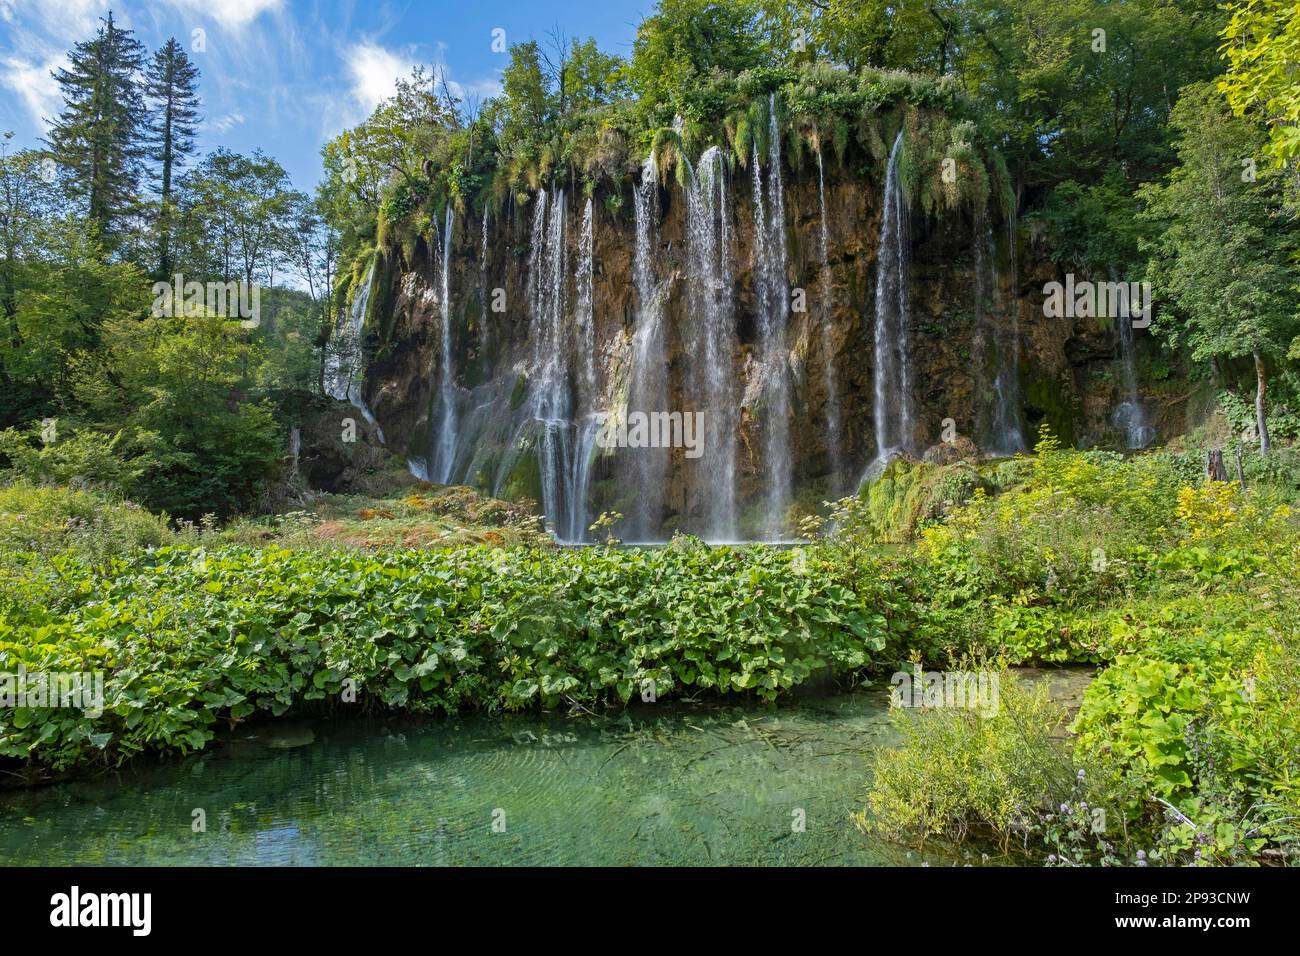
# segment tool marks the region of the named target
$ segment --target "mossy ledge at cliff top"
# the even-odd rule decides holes
[[[914,207],[931,216],[962,208],[981,211],[992,204],[1006,214],[1014,205],[1014,189],[1004,161],[987,133],[976,124],[974,104],[951,76],[938,78],[867,68],[854,72],[822,63],[721,74],[685,95],[677,107],[627,98],[537,126],[537,137],[502,153],[491,131],[476,123],[454,132],[423,163],[423,176],[390,179],[377,217],[375,245],[389,258],[400,249],[410,261],[418,239],[432,237],[449,204],[459,213],[480,216],[512,201],[525,206],[536,191],[558,183],[601,196],[612,213],[628,204],[622,193],[636,181],[646,158],[653,155],[662,186],[686,183],[690,164],[709,147],[720,147],[733,171],[768,155],[773,106],[785,162],[793,171],[817,162],[817,155],[881,181],[892,141],[900,129],[905,134],[900,176]],[[345,298],[352,295],[365,268],[339,271]],[[372,249],[362,247],[357,258],[368,258]]]

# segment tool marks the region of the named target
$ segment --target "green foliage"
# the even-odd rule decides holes
[[[985,483],[973,466],[963,463],[940,465],[898,459],[890,464],[877,479],[864,485],[859,493],[861,507],[846,501],[832,526],[846,534],[865,533],[880,541],[900,543],[912,541],[924,525],[940,519],[958,506],[970,500],[977,488],[984,487]]]
[[[1237,0],[1226,5],[1231,17],[1223,32],[1221,51],[1228,61],[1229,69],[1218,85],[1237,115],[1252,113],[1261,117],[1269,126],[1268,153],[1280,167],[1293,164],[1300,155],[1300,92],[1295,83],[1293,72],[1295,63],[1300,61],[1300,22],[1293,5],[1283,0]]]
[[[939,712],[909,716],[904,748],[882,759],[863,822],[907,841],[977,831],[1006,843],[1012,831],[1031,852],[1060,865],[1133,863],[1136,859],[1163,864],[1230,864],[1257,861],[1263,852],[1293,854],[1300,835],[1300,771],[1293,743],[1300,731],[1300,655],[1291,624],[1300,606],[1296,569],[1300,556],[1289,455],[1246,455],[1250,487],[1202,480],[1204,452],[1152,453],[1128,459],[1104,453],[1067,451],[1045,434],[1033,457],[1002,464],[993,476],[994,497],[983,488],[924,531],[905,579],[918,604],[907,630],[910,653],[953,667],[972,656],[1014,663],[1086,663],[1103,667],[1084,695],[1068,762],[1087,769],[1087,781],[1040,780],[1022,791],[1041,797],[1013,828],[982,768],[965,781],[947,767],[1001,767],[992,730],[971,714]],[[1085,805],[1106,810],[1105,833],[1094,832],[1080,812]],[[840,535],[858,534],[847,521]]]
[[[136,77],[143,64],[145,51],[131,30],[123,30],[109,14],[93,39],[77,44],[69,56],[69,65],[54,74],[64,98],[63,108],[50,129],[50,147],[57,161],[68,171],[64,187],[84,209],[98,239],[113,247],[120,241],[123,222],[133,210],[134,191],[142,157],[139,136],[146,118],[143,96]]]
[[[163,318],[116,322],[104,329],[103,362],[79,375],[76,392],[95,419],[123,422],[122,449],[136,474],[125,493],[150,507],[183,518],[196,519],[209,511],[226,517],[249,507],[263,482],[271,475],[280,453],[280,435],[268,402],[240,398],[250,388],[249,374],[264,356],[260,344],[236,323],[219,317]]]
[[[1211,758],[1225,765],[1228,772],[1251,765],[1246,752],[1234,752],[1233,743],[1240,738],[1235,727],[1249,716],[1250,710],[1240,665],[1251,661],[1253,647],[1235,635],[1191,643],[1181,639],[1162,654],[1149,653],[1121,656],[1089,686],[1076,724],[1081,748],[1103,754],[1115,773],[1133,774],[1145,785],[1154,787],[1157,796],[1177,800],[1195,790],[1195,748],[1201,741],[1213,741],[1219,753]]]
[[[196,750],[210,741],[218,722],[341,700],[345,680],[354,680],[362,706],[427,711],[628,701],[651,686],[658,698],[699,693],[751,693],[770,700],[819,673],[851,675],[867,667],[892,636],[886,613],[895,599],[891,586],[873,577],[851,583],[816,559],[795,563],[793,552],[720,548],[604,551],[499,549],[363,554],[227,548],[140,553],[99,570],[68,556],[53,559],[64,589],[54,600],[26,601],[18,588],[0,606],[0,669],[107,671],[105,711],[100,717],[62,711],[0,715],[0,756],[57,769],[93,759],[120,760],[147,750]],[[31,574],[54,573],[37,564]]]
[[[53,420],[55,437],[47,442],[41,440],[40,433],[44,428],[34,428],[25,433],[13,428],[0,432],[0,458],[7,459],[13,476],[36,484],[95,485],[119,494],[123,493],[140,474],[140,468],[129,465],[121,455],[122,432],[109,436],[85,429],[62,439],[57,438],[58,421]]]
[[[1230,390],[1218,393],[1217,402],[1238,443],[1258,446],[1258,429],[1255,406]],[[1294,439],[1300,436],[1300,417],[1285,406],[1274,406],[1265,417],[1269,434],[1275,438]],[[1276,449],[1277,454],[1294,459],[1294,449]],[[1267,458],[1251,452],[1248,456],[1253,464]]]
[[[959,843],[970,836],[992,837],[1005,847],[1028,832],[1051,808],[1070,797],[1077,773],[1059,738],[1067,721],[1064,711],[1049,699],[1046,682],[1027,688],[1010,672],[999,673],[997,713],[989,716],[962,707],[895,711],[903,738],[901,746],[876,752],[864,811],[853,817],[860,828],[918,844],[933,836]]]
[[[1052,257],[1054,261],[1087,270],[1105,281],[1139,265],[1142,261],[1138,249],[1140,230],[1137,215],[1139,205],[1119,166],[1112,164],[1100,182],[1088,186],[1072,180],[1057,184],[1037,216],[1045,225],[1052,240]]]
[[[1297,332],[1295,276],[1290,261],[1300,242],[1294,223],[1277,215],[1279,176],[1262,169],[1253,179],[1241,162],[1259,153],[1261,133],[1247,121],[1233,117],[1209,83],[1185,89],[1171,117],[1180,162],[1163,185],[1146,186],[1139,194],[1149,206],[1143,217],[1161,228],[1157,239],[1147,244],[1152,255],[1149,275],[1159,293],[1172,299],[1177,317],[1161,316],[1158,327],[1170,344],[1186,343],[1194,359],[1282,354]]]
[[[66,550],[90,559],[102,559],[107,555],[128,554],[140,548],[160,546],[171,539],[165,517],[158,517],[137,505],[97,491],[35,485],[24,482],[13,482],[0,487],[0,554],[7,556],[21,552],[54,555]],[[5,585],[13,583],[9,572],[15,567],[6,560]]]
[[[1050,437],[1039,442],[1036,456],[1025,463],[1024,483],[991,498],[977,488],[968,504],[952,513],[946,522],[925,528],[919,549],[941,576],[953,582],[972,579],[993,593],[1030,600],[1055,592],[1081,598],[1106,595],[1129,574],[1135,560],[1140,572],[1142,556],[1174,526],[1180,475],[1171,462],[1158,456],[1143,456],[1130,462],[1112,453],[1065,451]]]

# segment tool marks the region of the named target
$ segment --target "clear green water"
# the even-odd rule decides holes
[[[617,718],[523,715],[442,719],[282,721],[239,730],[206,754],[95,779],[0,795],[0,864],[488,865],[495,864],[736,864],[775,865],[952,863],[934,853],[918,854],[872,840],[854,829],[849,814],[860,807],[870,750],[894,741],[885,695],[877,690],[813,698],[782,707],[642,705]],[[206,811],[206,833],[192,832],[193,810]],[[806,825],[795,833],[800,810]]]

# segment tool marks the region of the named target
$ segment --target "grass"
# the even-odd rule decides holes
[[[526,543],[538,537],[539,525],[526,506],[488,498],[466,487],[420,484],[401,496],[322,495],[307,509],[280,515],[236,521],[218,534],[213,543],[255,546],[274,545],[295,548],[346,548],[361,549],[406,548],[419,549]]]

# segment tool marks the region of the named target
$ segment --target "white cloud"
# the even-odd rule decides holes
[[[453,96],[461,100],[463,105],[469,98],[476,98],[479,104],[485,103],[487,99],[498,96],[504,91],[501,79],[491,78],[464,84],[448,79],[448,86]]]
[[[237,30],[252,22],[265,12],[278,12],[283,5],[283,0],[167,0],[170,4],[190,14],[211,17],[224,27],[231,30]]]
[[[51,118],[56,115],[61,101],[60,89],[51,72],[64,64],[64,56],[58,55],[41,62],[35,62],[12,55],[0,56],[0,83],[16,92],[36,126],[41,127],[45,118]]]
[[[109,0],[25,0],[25,2],[12,4],[14,13],[25,20],[27,11],[34,11],[45,32],[51,36],[66,41],[78,41],[87,39],[98,29],[100,17],[106,17],[109,9]]]
[[[245,123],[245,117],[241,112],[235,111],[207,121],[206,126],[219,134],[224,134],[234,127]]]
[[[351,81],[351,91],[354,98],[368,110],[372,110],[378,103],[394,93],[396,79],[409,75],[416,65],[414,60],[369,41],[364,41],[345,49],[343,56]]]

